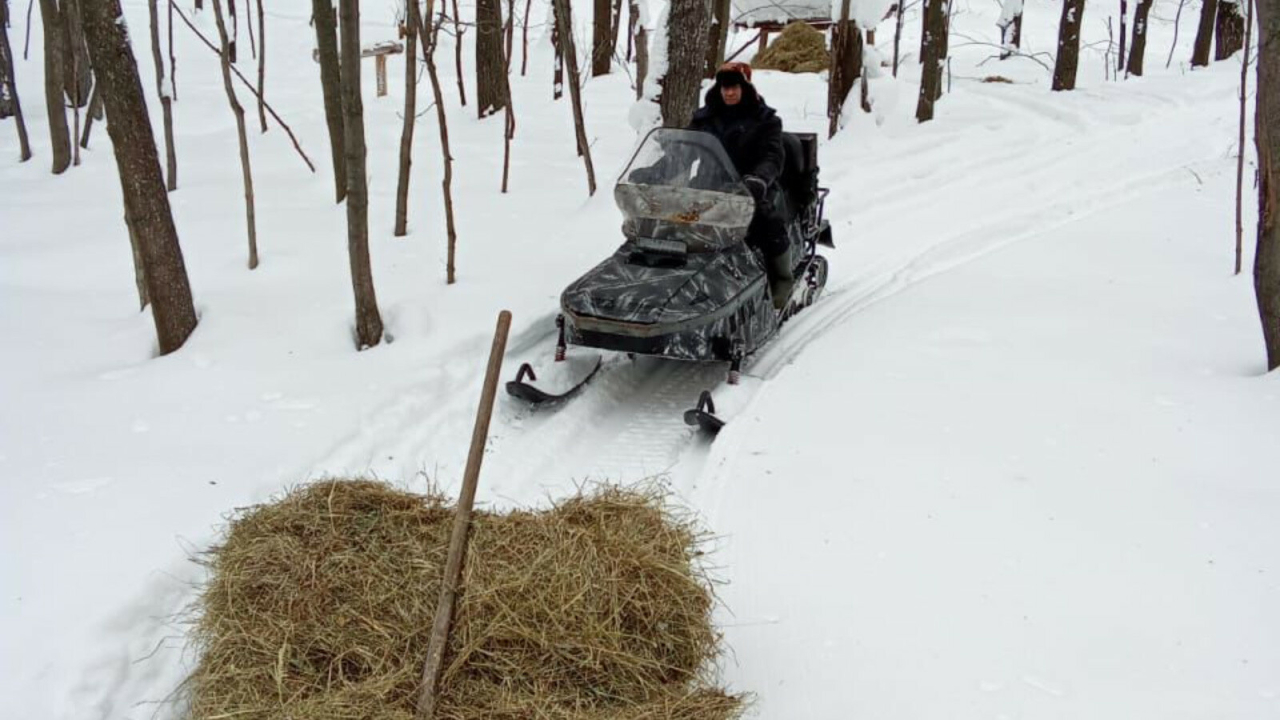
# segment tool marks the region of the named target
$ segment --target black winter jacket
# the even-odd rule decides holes
[[[689,129],[707,132],[717,136],[740,175],[755,175],[770,184],[776,183],[783,169],[784,153],[782,141],[782,124],[774,109],[765,104],[752,84],[742,84],[742,99],[736,106],[728,106],[723,102],[718,85],[714,85],[705,96],[705,105],[694,113]]]

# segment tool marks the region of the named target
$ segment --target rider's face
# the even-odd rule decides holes
[[[720,87],[722,99],[727,106],[733,106],[739,103],[742,98],[742,89],[741,85],[725,85]]]

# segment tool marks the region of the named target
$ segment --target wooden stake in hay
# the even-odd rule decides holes
[[[804,22],[797,21],[789,23],[779,36],[750,62],[754,69],[779,70],[792,73],[821,72],[830,68],[830,55],[826,47],[825,35]]]
[[[660,495],[603,489],[544,511],[476,514],[462,590],[439,689],[438,718],[675,719],[719,720],[741,715],[742,700],[712,686],[710,673],[720,645],[710,619],[713,597],[697,562],[702,534],[689,522],[673,518]],[[406,720],[412,717],[453,513],[441,498],[412,495],[367,481],[325,481],[293,491],[279,501],[240,512],[231,523],[225,542],[207,555],[211,577],[199,601],[194,640],[202,660],[186,685],[192,720],[232,716],[259,718],[374,718]]]

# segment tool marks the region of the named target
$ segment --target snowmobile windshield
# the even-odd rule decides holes
[[[654,250],[669,250],[673,252],[702,252],[716,250],[743,240],[754,211],[754,203],[719,141],[713,135],[695,131],[660,128],[648,133],[615,187],[615,200],[625,217],[624,232],[630,240]]]

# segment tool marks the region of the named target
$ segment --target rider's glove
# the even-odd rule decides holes
[[[751,194],[757,206],[764,206],[766,201],[766,194],[768,186],[767,182],[763,179],[754,175],[746,175],[742,180]]]

